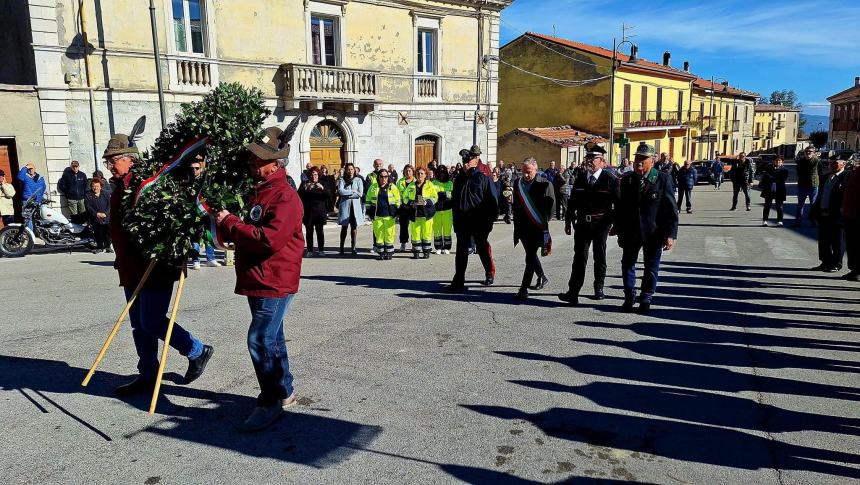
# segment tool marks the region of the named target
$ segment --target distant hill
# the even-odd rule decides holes
[[[807,133],[813,132],[819,130],[819,123],[821,123],[821,131],[828,131],[829,127],[829,116],[825,115],[815,115],[805,114],[801,113],[801,117],[806,120],[805,130],[803,130]]]

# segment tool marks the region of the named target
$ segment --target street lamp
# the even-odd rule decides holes
[[[715,115],[714,104],[714,100],[715,86],[717,81],[720,81],[721,83],[727,90],[729,83],[727,79],[720,77],[711,76],[711,90],[710,105],[709,126],[708,133],[709,131],[710,158],[714,158],[714,141],[711,141],[710,137],[712,132],[717,131],[714,127],[713,123]]]
[[[632,41],[625,39],[620,43],[616,43],[616,38],[613,38],[613,53],[611,71],[610,96],[610,121],[609,140],[608,165],[613,167],[614,149],[614,124],[615,102],[614,89],[616,73],[619,66],[617,56],[619,48],[625,44],[630,44],[631,48],[631,54],[629,57],[629,62],[634,63],[638,61],[636,54],[637,47]]]

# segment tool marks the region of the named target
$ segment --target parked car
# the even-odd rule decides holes
[[[765,168],[771,166],[778,155],[774,154],[769,154],[765,153],[760,155],[759,155],[757,163],[754,165],[755,169],[754,172],[755,176],[759,176]]]
[[[711,160],[700,160],[691,162],[691,167],[695,168],[697,172],[698,179],[698,183],[702,183],[713,184],[714,182],[712,170],[712,166],[714,162]]]

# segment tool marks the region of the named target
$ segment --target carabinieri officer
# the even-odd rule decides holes
[[[622,265],[622,276],[624,287],[624,302],[621,309],[628,312],[632,310],[636,296],[636,278],[635,267],[641,249],[643,254],[644,270],[641,286],[639,313],[647,313],[650,309],[652,298],[656,290],[660,262],[663,250],[670,250],[674,245],[678,229],[678,216],[672,181],[669,175],[654,168],[655,149],[643,142],[637,148],[633,165],[633,171],[622,176],[620,183],[620,198],[615,226],[612,232],[617,232],[619,245],[623,248]]]
[[[605,149],[590,141],[586,146],[585,171],[580,171],[574,179],[565,219],[565,233],[570,235],[573,228],[574,242],[574,256],[568,291],[558,295],[559,299],[573,305],[577,305],[579,293],[584,283],[587,263],[589,246],[593,245],[594,269],[594,299],[604,300],[604,284],[606,272],[606,241],[615,217],[615,213],[619,200],[619,183],[617,178],[605,168]]]

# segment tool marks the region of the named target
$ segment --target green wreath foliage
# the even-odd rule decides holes
[[[202,241],[210,218],[198,212],[196,202],[198,193],[215,212],[225,208],[235,213],[244,213],[243,201],[253,186],[246,163],[248,152],[244,147],[253,140],[263,136],[262,125],[270,112],[264,105],[262,93],[256,88],[248,89],[237,83],[221,84],[198,102],[183,104],[175,120],[162,130],[150,151],[143,153],[141,158],[132,168],[132,180],[123,197],[125,229],[143,254],[171,264],[183,265],[192,252],[192,243]],[[204,154],[206,161],[204,176],[195,181],[187,166],[179,166],[162,177],[134,203],[134,196],[138,186],[145,180],[155,174],[190,141],[199,137],[208,137],[208,142]]]

